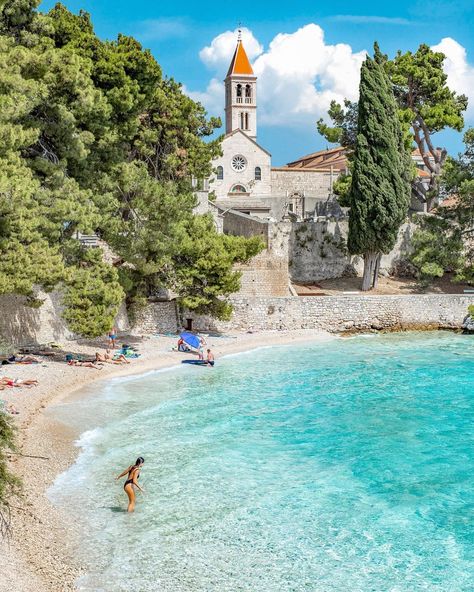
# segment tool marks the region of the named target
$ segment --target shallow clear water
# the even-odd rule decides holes
[[[359,337],[303,346],[268,348],[218,360],[215,369],[186,367],[130,379],[112,381],[94,396],[57,407],[56,416],[87,431],[81,438],[82,453],[74,466],[59,478],[49,494],[55,502],[66,508],[84,527],[88,550],[83,552],[90,572],[80,582],[83,591],[236,592],[413,592],[471,592],[474,588],[474,338],[443,333]],[[136,514],[126,515],[126,495],[113,478],[140,454],[146,459],[140,480],[147,494],[138,498]]]

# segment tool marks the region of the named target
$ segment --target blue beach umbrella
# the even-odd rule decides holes
[[[199,349],[201,345],[201,342],[198,336],[188,332],[184,332],[180,334],[180,338],[189,346],[195,349]]]

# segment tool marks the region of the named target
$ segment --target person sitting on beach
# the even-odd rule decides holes
[[[181,337],[178,341],[177,346],[177,350],[180,352],[189,352],[190,350],[190,349]]]
[[[138,481],[140,473],[141,467],[144,463],[144,457],[138,457],[135,464],[130,466],[125,470],[121,474],[115,478],[116,481],[128,474],[126,482],[124,484],[124,490],[128,497],[128,505],[127,512],[133,512],[135,508],[135,503],[136,499],[134,487],[137,487],[144,494],[144,490],[139,486]]]
[[[115,364],[128,364],[131,362],[122,354],[117,354],[113,355],[108,348],[105,354],[101,354],[97,351],[95,355],[96,362],[110,363]]]
[[[130,362],[123,353],[117,353],[113,356],[112,360],[114,363],[125,364],[130,364]]]
[[[214,366],[215,362],[215,358],[214,355],[210,349],[207,349],[207,355],[206,362],[208,366]]]

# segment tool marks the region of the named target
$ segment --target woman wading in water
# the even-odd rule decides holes
[[[143,457],[138,457],[135,464],[130,466],[117,477],[116,476],[116,480],[121,478],[128,474],[127,479],[124,485],[124,490],[128,496],[129,502],[127,512],[133,512],[135,508],[135,499],[136,499],[134,487],[137,487],[141,492],[145,491],[139,486],[138,481],[139,476],[141,467],[143,465],[144,461]]]

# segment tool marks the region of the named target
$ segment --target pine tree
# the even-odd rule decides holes
[[[364,273],[362,287],[364,291],[376,287],[381,255],[390,251],[396,242],[398,231],[407,213],[410,196],[410,168],[409,157],[405,149],[402,131],[391,84],[384,67],[384,58],[376,43],[374,58],[367,57],[361,69],[361,75],[357,135],[354,158],[353,178],[349,195],[350,210],[348,246],[350,252],[364,256]]]

